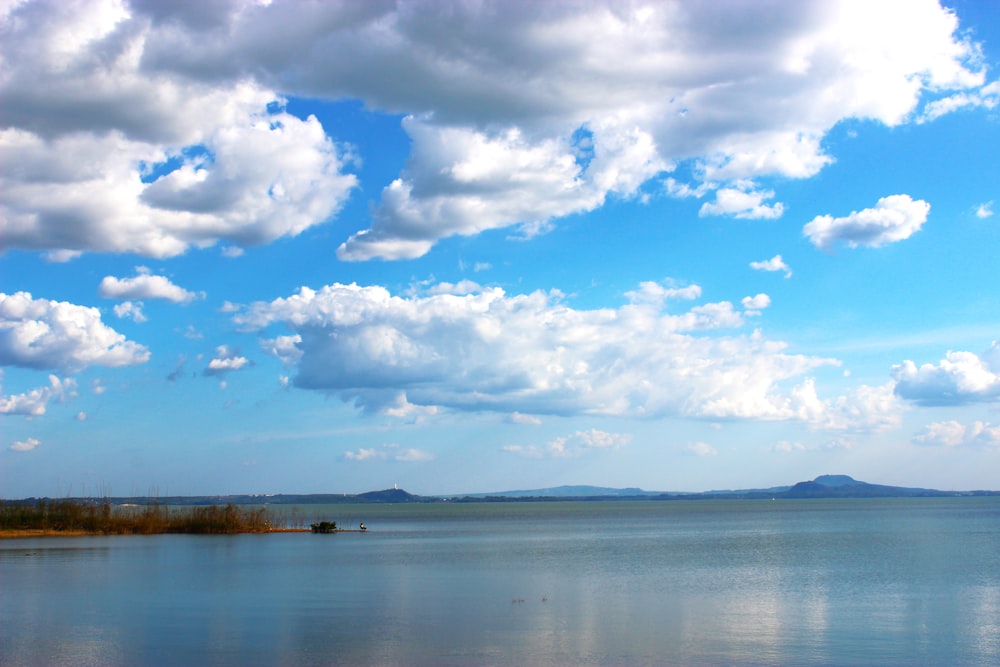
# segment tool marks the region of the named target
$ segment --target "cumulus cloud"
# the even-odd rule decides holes
[[[9,447],[10,451],[21,452],[25,452],[33,450],[41,444],[41,442],[34,438],[27,438],[26,440],[13,442]]]
[[[204,292],[191,292],[173,284],[168,278],[158,275],[152,275],[146,267],[137,267],[137,275],[131,278],[124,278],[120,279],[112,276],[106,276],[99,285],[98,294],[104,298],[127,299],[162,299],[175,303],[188,303],[196,299],[202,299],[206,296]]]
[[[58,370],[70,373],[95,365],[115,367],[139,364],[148,361],[150,354],[147,348],[126,338],[103,323],[99,309],[43,299],[34,299],[28,292],[18,292],[11,295],[0,293],[0,364],[39,369]]]
[[[261,341],[262,349],[269,354],[279,359],[284,365],[289,366],[293,365],[298,362],[301,358],[302,353],[298,346],[302,341],[301,336],[297,335],[291,335],[287,336],[278,336],[272,339],[265,339]]]
[[[862,432],[880,432],[898,428],[902,421],[902,414],[907,407],[900,401],[894,390],[894,383],[888,382],[879,386],[861,385],[827,403],[822,417],[812,423],[822,428],[833,430],[850,430]]]
[[[880,432],[896,428],[900,425],[905,406],[894,392],[895,383],[889,382],[880,386],[861,385],[842,395],[827,399],[819,398],[813,378],[807,378],[791,389],[786,407],[795,414],[796,418],[815,428],[835,431]]]
[[[0,133],[0,160],[19,167],[2,173],[4,246],[44,250],[60,261],[93,250],[164,257],[223,241],[231,248],[268,242],[330,219],[355,185],[346,147],[333,144],[315,118],[298,119],[283,110],[281,95],[362,100],[369,109],[403,115],[413,148],[403,172],[383,189],[368,229],[355,234],[337,250],[343,260],[417,257],[443,238],[516,225],[523,237],[544,231],[558,218],[600,207],[608,197],[637,197],[643,184],[688,163],[691,183],[674,182],[676,192],[718,192],[705,213],[757,217],[780,216],[781,204],[765,204],[767,191],[738,184],[771,176],[808,178],[834,159],[822,150],[825,133],[845,119],[869,119],[891,125],[996,103],[996,83],[986,84],[979,46],[962,35],[955,13],[930,0],[876,3],[824,0],[760,4],[667,2],[641,7],[615,2],[515,3],[502,2],[298,3],[158,3],[135,1],[39,2],[13,4],[0,18],[6,72],[0,87],[5,127]]]
[[[355,176],[342,173],[345,151],[331,142],[315,118],[300,119],[283,111],[280,96],[244,75],[204,82],[143,66],[149,42],[160,28],[138,9],[114,0],[91,2],[30,2],[11,7],[0,19],[0,33],[5,45],[5,75],[0,91],[5,114],[0,136],[0,161],[19,166],[0,176],[2,246],[50,251],[50,258],[65,261],[85,251],[128,252],[163,258],[224,240],[238,245],[254,245],[297,233],[330,217],[355,185]]]
[[[21,394],[7,396],[0,394],[0,414],[38,416],[45,414],[49,401],[63,401],[76,396],[76,382],[71,378],[61,379],[54,375],[49,375],[49,386],[37,388]]]
[[[803,233],[818,248],[827,250],[837,243],[844,243],[853,248],[860,246],[877,247],[906,239],[918,231],[926,220],[931,206],[923,200],[913,200],[909,195],[901,194],[880,198],[875,207],[853,212],[845,217],[838,218],[828,215],[817,216],[803,228]]]
[[[706,202],[699,210],[699,217],[727,215],[742,219],[772,219],[780,217],[784,210],[783,204],[779,202],[772,204],[764,204],[765,200],[774,198],[775,194],[772,190],[753,190],[750,184],[745,184],[740,187],[728,187],[717,190],[715,194],[716,198],[715,202]]]
[[[382,287],[334,284],[315,291],[306,287],[289,297],[249,305],[233,316],[241,329],[262,331],[279,324],[301,338],[294,345],[300,352],[293,382],[297,387],[332,393],[372,411],[402,405],[527,414],[660,416],[673,415],[709,418],[797,419],[821,426],[846,428],[854,418],[869,427],[886,403],[861,393],[820,400],[808,372],[837,361],[786,353],[784,344],[753,333],[726,332],[744,325],[744,316],[728,302],[707,303],[673,313],[661,303],[640,300],[614,309],[578,310],[564,303],[558,294],[541,292],[511,296],[496,287],[465,295],[395,296]],[[763,305],[762,297],[751,297],[751,305]]]
[[[891,373],[896,382],[895,392],[898,396],[921,405],[954,405],[1000,401],[1000,341],[994,341],[989,349],[981,355],[965,351],[948,351],[944,359],[937,364],[924,364],[918,367],[912,360],[893,366]]]
[[[217,347],[215,356],[209,362],[203,373],[207,376],[221,376],[234,371],[238,371],[245,368],[251,363],[248,358],[244,357],[237,348],[226,345],[222,345]]]
[[[403,123],[413,142],[414,150],[404,175],[383,189],[381,201],[374,211],[372,227],[354,235],[338,248],[338,257],[345,260],[361,260],[379,257],[390,259],[414,258],[425,254],[438,239],[455,235],[471,235],[520,223],[522,232],[529,237],[545,229],[549,219],[592,210],[603,204],[607,193],[633,194],[639,185],[662,168],[649,136],[636,130],[616,138],[603,172],[584,179],[568,142],[553,139],[532,143],[517,129],[509,129],[497,136],[466,128],[437,128],[410,116]],[[599,164],[591,163],[591,169],[600,169]]]
[[[1000,426],[993,425],[988,422],[976,421],[970,424],[964,424],[953,420],[928,424],[921,432],[914,436],[913,441],[917,445],[951,447],[974,446],[980,446],[1000,448]]]
[[[767,260],[757,261],[750,262],[750,267],[755,270],[774,272],[783,271],[786,279],[791,277],[792,271],[789,266],[785,263],[780,254],[779,254]]]
[[[981,219],[985,219],[992,216],[994,214],[993,207],[994,202],[992,200],[979,205],[976,210],[975,214],[977,218]]]
[[[528,458],[570,458],[582,456],[589,451],[597,449],[610,450],[616,450],[631,443],[632,435],[612,433],[596,429],[592,429],[584,431],[578,431],[568,436],[556,437],[543,446],[529,445],[509,445],[502,447],[503,451],[519,455]]]
[[[148,321],[148,319],[143,312],[143,302],[125,301],[119,304],[116,304],[113,308],[115,315],[121,319],[130,319],[137,323],[142,323]]]
[[[752,297],[748,296],[743,298],[741,302],[747,315],[751,315],[755,316],[760,314],[762,310],[770,306],[771,300],[768,294],[760,293]]]

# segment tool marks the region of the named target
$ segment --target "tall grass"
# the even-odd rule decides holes
[[[241,508],[234,505],[172,508],[162,504],[152,504],[140,506],[114,506],[109,501],[53,500],[44,499],[35,501],[0,501],[0,530],[39,530],[55,532],[82,532],[98,534],[161,534],[165,533],[214,534],[258,533],[272,531],[273,523],[269,510],[263,508]]]

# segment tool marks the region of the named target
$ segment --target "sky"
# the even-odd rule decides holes
[[[950,489],[1000,489],[1000,4],[967,0],[684,2],[227,1],[89,0],[85,2],[4,0],[0,16],[0,496],[354,493],[397,486],[427,496],[585,484],[675,492],[767,487],[838,473],[875,483]]]

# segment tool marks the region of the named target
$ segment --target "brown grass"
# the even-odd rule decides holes
[[[46,500],[33,501],[0,501],[0,537],[19,537],[47,535],[152,534],[176,533],[205,534],[263,533],[290,530],[275,524],[269,511],[263,508],[241,508],[232,504],[175,508],[156,503],[142,506],[114,506],[109,501],[65,500]]]

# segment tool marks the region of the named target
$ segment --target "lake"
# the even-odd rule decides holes
[[[0,665],[830,665],[1000,665],[1000,498],[842,500],[582,502],[301,506],[297,509],[306,520],[331,519],[348,528],[366,522],[368,533],[44,538],[0,541]]]

